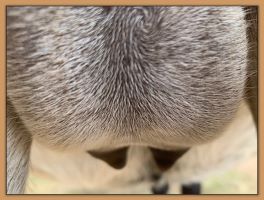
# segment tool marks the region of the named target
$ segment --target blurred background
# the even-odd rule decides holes
[[[154,168],[151,156],[145,147],[134,147],[130,149],[128,157],[128,162],[125,168],[121,170],[114,170],[101,160],[96,159],[84,152],[60,152],[55,150],[49,149],[34,141],[31,154],[31,160],[29,176],[27,183],[26,193],[31,194],[126,194],[152,194],[150,189],[153,184],[149,177]],[[251,114],[244,101],[241,105],[236,117],[225,131],[221,137],[210,143],[195,147],[183,156],[164,176],[169,182],[169,194],[179,194],[181,183],[201,182],[202,186],[202,194],[257,194],[257,136],[256,129],[253,123]]]

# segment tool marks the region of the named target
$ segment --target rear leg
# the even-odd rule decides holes
[[[248,25],[248,29],[247,31],[249,48],[248,59],[248,76],[247,87],[246,98],[247,98],[250,109],[253,115],[253,117],[256,127],[258,127],[258,28],[257,30],[258,24],[257,19],[258,13],[257,15],[258,11],[257,7],[247,7],[246,9],[247,15],[246,13],[246,18]]]
[[[31,139],[30,135],[20,120],[10,102],[7,102],[7,159],[7,194],[19,194],[24,193],[26,180],[28,171],[29,155],[30,153]]]

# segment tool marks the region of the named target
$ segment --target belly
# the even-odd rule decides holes
[[[32,14],[38,13],[34,22],[31,17],[16,20],[21,34],[17,34],[17,25],[10,23],[8,30],[7,87],[8,96],[25,125],[35,138],[52,146],[67,148],[83,146],[93,148],[111,145],[140,144],[154,146],[192,145],[208,141],[216,137],[230,121],[236,111],[243,96],[246,77],[247,49],[246,28],[243,9],[236,7],[224,8],[204,7],[202,13],[199,7],[159,7],[153,8],[115,8],[109,13],[110,17],[105,20],[105,12],[100,8],[81,8],[76,9],[68,8],[62,12],[50,7],[47,12],[38,12],[33,10]],[[56,13],[63,16],[54,19]],[[44,22],[51,18],[52,24]]]

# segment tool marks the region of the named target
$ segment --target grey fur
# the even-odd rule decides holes
[[[18,194],[23,192],[25,188],[25,185],[29,160],[30,147],[31,143],[31,137],[27,130],[21,122],[10,102],[8,102],[7,107],[7,128],[8,126],[7,135],[7,194]]]
[[[248,47],[246,14],[242,7],[71,7],[8,7],[7,12],[7,95],[15,110],[20,124],[27,128],[14,131],[15,135],[8,141],[8,152],[24,145],[12,141],[25,132],[26,142],[31,137],[52,148],[67,150],[76,148],[85,150],[108,149],[129,145],[143,145],[167,149],[176,149],[208,142],[217,137],[232,119],[241,101],[244,97],[247,77]],[[14,170],[11,166],[19,164],[15,156],[8,156],[8,193],[22,193],[24,177],[21,172],[18,177],[23,176],[19,181],[14,181]],[[26,171],[26,166],[18,165],[19,169]],[[13,119],[13,114],[8,113],[7,118]],[[29,145],[22,150],[29,152]],[[8,126],[8,136],[12,129]],[[20,155],[18,160],[25,160]]]

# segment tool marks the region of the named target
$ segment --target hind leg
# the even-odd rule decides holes
[[[248,76],[246,97],[248,101],[250,109],[251,110],[256,127],[258,127],[258,58],[258,34],[257,23],[258,25],[257,18],[257,11],[258,13],[257,7],[249,7],[245,9],[247,13],[246,17],[246,21],[247,19],[249,25],[247,31],[249,47],[248,62]]]
[[[19,194],[24,193],[26,180],[28,171],[29,155],[30,153],[31,139],[30,135],[25,128],[19,118],[16,114],[12,106],[9,101],[7,104],[7,190],[7,194]]]

